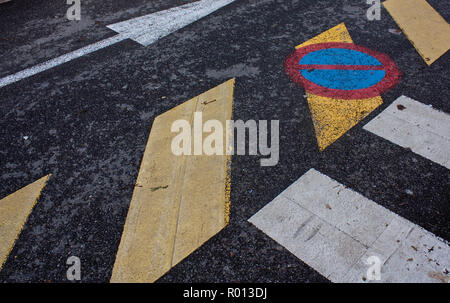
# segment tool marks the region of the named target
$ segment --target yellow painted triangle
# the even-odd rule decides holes
[[[310,45],[320,43],[334,42],[347,43],[354,43],[344,23],[342,23],[326,31],[307,41],[297,46],[296,45],[296,49]]]
[[[171,127],[175,121],[185,120],[190,126],[195,125],[195,114],[201,112],[204,121],[218,120],[225,128],[227,120],[231,120],[234,88],[234,78],[166,112],[155,118],[144,154],[116,258],[111,279],[111,283],[138,282],[154,282],[225,227],[229,223],[230,189],[229,164],[230,156],[225,154],[221,155],[175,155],[172,151],[173,140],[178,134],[171,131]],[[222,139],[227,140],[226,133]]]
[[[307,93],[309,106],[312,116],[318,144],[320,152],[322,151],[338,139],[375,109],[383,103],[381,97],[377,97],[366,99],[351,100],[335,99],[314,95]]]
[[[318,145],[320,152],[325,149],[358,123],[379,106],[383,103],[382,97],[378,96],[366,99],[347,100],[320,96],[307,92],[307,98],[313,121]],[[295,47],[298,49],[311,44],[333,42],[354,43],[344,23],[342,23]]]
[[[0,200],[0,268],[2,267],[14,245],[14,244],[20,233],[27,219],[38,199],[42,190],[44,187],[50,175],[48,175],[30,184],[10,195]]]

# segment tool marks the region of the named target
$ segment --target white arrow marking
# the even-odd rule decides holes
[[[107,26],[109,28],[123,35],[129,35],[131,39],[139,43],[144,46],[147,46],[168,35],[194,22],[235,1],[236,0],[202,0],[152,14],[140,17],[122,22]]]
[[[168,35],[196,21],[235,1],[236,0],[202,0],[199,1],[136,18],[107,26],[109,28],[119,33],[119,34],[71,52],[16,73],[0,79],[0,87],[6,86],[12,83],[16,82],[77,58],[104,48],[129,38],[139,43],[145,47]]]

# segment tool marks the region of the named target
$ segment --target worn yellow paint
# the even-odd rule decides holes
[[[350,43],[354,43],[344,23],[342,23],[326,31],[307,41],[295,47],[296,49],[310,45],[320,43],[331,42]]]
[[[234,85],[234,78],[184,103],[157,117],[153,124],[141,165],[112,274],[111,282],[153,282],[225,227],[229,221],[229,156],[223,155],[175,156],[171,150],[171,142],[177,134],[171,132],[171,126],[174,121],[181,119],[187,120],[193,125],[194,112],[202,112],[204,122],[212,119],[220,121],[225,128],[226,120],[231,120]],[[228,139],[224,133],[224,142],[228,142]],[[229,144],[224,144],[226,149]]]
[[[366,99],[353,100],[335,99],[314,95],[307,93],[309,106],[312,116],[318,144],[320,152],[333,143],[379,106],[383,103],[381,97],[377,97]]]
[[[442,16],[431,6],[424,0],[389,0],[382,3],[402,30],[428,65],[430,65],[449,50],[450,46],[450,26]]]
[[[307,98],[315,130],[319,151],[323,151],[325,149],[363,119],[380,105],[383,103],[381,96],[365,99],[346,100],[335,98],[324,97],[307,92]],[[313,44],[331,42],[354,43],[344,23],[340,24],[297,46],[296,49]]]
[[[2,267],[14,245],[14,244],[20,233],[27,219],[38,199],[42,190],[44,187],[50,175],[48,175],[30,184],[10,195],[0,200],[0,268]]]

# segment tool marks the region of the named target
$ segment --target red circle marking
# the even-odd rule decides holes
[[[295,52],[288,56],[285,62],[285,70],[289,77],[296,83],[304,87],[308,92],[325,97],[345,99],[364,99],[378,96],[394,86],[399,82],[402,75],[400,71],[390,57],[385,54],[351,43],[338,43],[333,42],[329,43],[324,43],[314,44],[297,49]],[[335,89],[321,86],[307,79],[301,74],[300,69],[336,69],[359,70],[385,70],[386,74],[383,80],[372,86],[367,88],[354,90],[347,90]],[[381,64],[381,66],[355,65],[300,65],[300,60],[309,53],[328,48],[337,48],[355,50],[371,56],[377,59]]]

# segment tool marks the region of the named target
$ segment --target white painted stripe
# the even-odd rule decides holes
[[[12,83],[19,81],[23,79],[37,74],[77,58],[96,51],[116,43],[123,40],[128,38],[126,36],[118,35],[114,36],[90,45],[47,61],[37,65],[0,79],[0,87],[3,87]]]
[[[276,198],[248,220],[254,225],[332,282],[367,282],[367,258],[374,255],[381,260],[381,282],[438,282],[450,279],[446,270],[450,270],[450,248],[446,242],[425,230],[315,170],[311,169]]]
[[[439,111],[405,96],[401,96],[379,115],[362,128],[405,148],[409,148],[414,152],[447,168],[450,168],[450,115]]]
[[[93,52],[129,38],[139,43],[145,47],[168,35],[200,19],[225,6],[236,0],[202,0],[148,15],[135,18],[107,26],[111,29],[119,33],[119,34],[61,56],[0,79],[0,88],[47,70],[77,58]]]

